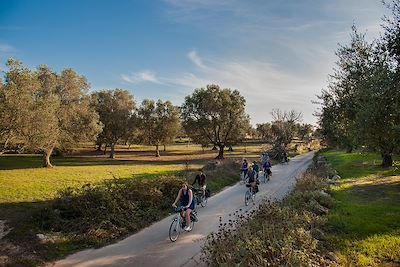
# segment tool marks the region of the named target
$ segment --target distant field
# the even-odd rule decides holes
[[[186,144],[181,144],[167,147],[167,151],[163,151],[161,146],[161,157],[154,157],[154,147],[144,146],[133,146],[129,149],[125,146],[117,146],[116,159],[110,159],[101,152],[96,152],[92,145],[83,145],[72,155],[64,157],[52,157],[52,162],[56,167],[47,169],[41,167],[41,155],[0,155],[0,203],[38,202],[54,198],[59,190],[69,187],[78,187],[90,183],[98,183],[107,179],[118,178],[127,179],[137,177],[144,177],[149,178],[180,171],[198,169],[209,161],[214,159],[218,152],[208,148],[202,149],[200,145]],[[226,157],[239,158],[245,157],[258,160],[261,149],[261,145],[235,146],[233,152],[226,151]]]
[[[342,266],[400,266],[400,170],[396,167],[385,169],[380,168],[380,156],[376,154],[345,153],[336,151],[324,153],[328,160],[339,173],[342,178],[340,185],[332,187],[332,192],[336,202],[335,208],[330,212],[328,224],[331,233],[330,241],[342,261]]]

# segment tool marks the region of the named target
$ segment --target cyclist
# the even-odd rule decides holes
[[[191,231],[190,220],[190,214],[192,210],[194,210],[195,206],[195,202],[193,200],[193,194],[192,190],[188,187],[188,183],[185,181],[182,185],[174,202],[172,205],[175,209],[176,208],[176,204],[180,199],[180,206],[184,208],[181,212],[181,216],[185,218],[186,222],[186,225],[184,229],[186,231]]]
[[[262,166],[265,162],[270,160],[268,153],[264,152],[266,153],[262,153],[261,157],[260,158],[261,164]]]
[[[192,186],[197,182],[198,187],[202,190],[202,194],[205,195],[206,185],[206,176],[203,172],[202,169],[199,169],[199,173],[196,175],[195,179],[192,184]]]
[[[256,177],[255,172],[250,166],[247,173],[247,180],[246,187],[251,187],[252,192],[255,194],[257,192],[256,187],[257,178]]]
[[[268,160],[264,162],[263,167],[262,165],[263,171],[264,173],[268,173],[269,176],[273,175],[272,174],[271,169],[272,165],[270,160]]]
[[[255,173],[257,180],[259,176],[259,166],[256,161],[253,161],[253,169]]]
[[[285,150],[282,154],[282,162],[284,163],[288,163],[288,155],[286,151]]]
[[[248,159],[243,159],[243,161],[241,169],[241,173],[243,173],[243,177],[244,181],[245,181],[249,167],[247,160]]]

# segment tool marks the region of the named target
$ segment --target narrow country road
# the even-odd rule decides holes
[[[195,225],[193,231],[181,234],[176,242],[172,243],[169,239],[168,232],[172,217],[172,215],[131,236],[117,243],[98,249],[90,249],[72,255],[63,260],[48,265],[48,266],[59,267],[73,266],[77,267],[122,266],[152,266],[172,267],[206,266],[200,260],[201,248],[208,234],[218,229],[219,221],[219,217],[222,216],[223,220],[227,220],[229,214],[231,214],[240,209],[244,211],[252,209],[255,205],[251,204],[246,207],[244,203],[245,186],[238,183],[222,191],[209,199],[206,208],[197,207],[199,220]],[[292,158],[288,165],[274,165],[272,169],[273,175],[268,183],[264,184],[260,184],[260,192],[257,194],[256,201],[257,206],[265,197],[272,199],[281,199],[292,189],[298,175],[304,172],[311,163],[314,152],[310,152],[306,154]]]

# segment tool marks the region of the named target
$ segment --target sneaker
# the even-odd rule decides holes
[[[190,231],[193,229],[189,226],[187,226],[183,229],[186,231]]]

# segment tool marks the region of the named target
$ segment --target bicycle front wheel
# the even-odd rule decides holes
[[[251,198],[251,193],[248,189],[245,194],[245,204],[247,207]]]
[[[176,217],[171,223],[169,230],[169,237],[172,242],[175,242],[178,238],[180,233],[181,227],[178,219]]]

